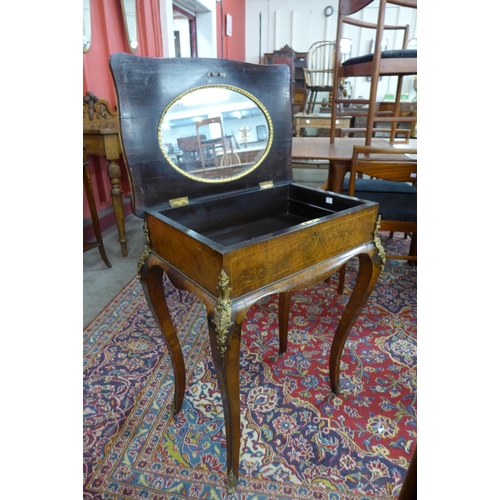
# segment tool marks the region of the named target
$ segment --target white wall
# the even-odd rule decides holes
[[[178,32],[179,39],[180,53],[180,57],[186,58],[190,58],[191,56],[190,36],[189,21],[188,19],[174,19],[173,22],[174,30]]]
[[[262,63],[262,55],[289,45],[297,52],[306,52],[313,43],[320,40],[336,40],[338,9],[338,0],[308,0],[246,0],[246,62]],[[416,10],[394,6],[389,6],[386,15],[386,24],[410,24],[410,38],[417,37],[417,25]],[[353,40],[353,56],[369,53],[372,36],[367,33],[360,39],[360,28],[350,27],[350,31],[345,32],[345,37]],[[368,99],[370,84],[365,78],[350,79],[353,86],[353,97],[362,96]],[[386,93],[395,93],[396,77],[384,77],[378,84],[378,99],[382,100]],[[363,11],[363,20],[376,22],[379,1],[375,0],[374,4]],[[403,92],[410,93],[410,101],[415,94],[413,87],[413,77],[406,77],[403,86]],[[388,34],[388,49],[396,48],[394,34]],[[332,16],[326,17],[324,11],[327,6],[332,6],[334,10]]]
[[[162,35],[163,57],[175,57],[174,26],[172,4],[172,0],[159,0],[160,14]]]
[[[217,40],[216,17],[216,0],[200,0],[201,3],[211,11],[209,12],[200,12],[196,14],[197,30],[197,41],[198,57],[217,58]]]

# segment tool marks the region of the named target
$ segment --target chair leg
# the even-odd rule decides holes
[[[399,76],[397,81],[396,100],[395,98],[394,116],[396,119],[400,114],[400,100],[402,88],[403,78],[402,76]],[[398,123],[397,121],[393,121],[391,124],[390,143],[393,144],[395,140],[396,136],[396,131]]]
[[[409,254],[411,256],[416,256],[417,254],[417,235],[416,233],[412,233],[410,237],[411,239]],[[409,259],[408,264],[412,266],[416,266],[418,261],[414,260],[410,260]]]

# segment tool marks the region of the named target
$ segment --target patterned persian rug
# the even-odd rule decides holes
[[[221,398],[211,358],[204,306],[195,295],[175,289],[166,281],[165,292],[183,349],[187,373],[186,397],[180,414],[172,418],[167,411],[173,396],[173,375],[168,351],[145,301],[139,281],[135,278],[84,331],[84,500],[96,499],[280,499],[383,500],[396,499],[416,444],[416,330],[417,269],[402,261],[389,261],[347,341],[341,363],[341,396],[334,396],[329,389],[328,359],[333,333],[354,285],[358,261],[348,263],[345,295],[338,296],[336,275],[330,280],[292,294],[288,349],[284,356],[278,356],[278,304],[276,295],[264,298],[248,311],[241,346],[241,425],[240,476],[236,493],[228,497],[226,490],[226,446]],[[392,240],[383,232],[383,245],[403,251],[409,242],[397,234]]]

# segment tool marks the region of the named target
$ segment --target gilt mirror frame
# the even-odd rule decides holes
[[[267,156],[272,146],[274,134],[272,121],[269,113],[263,104],[254,96],[248,92],[240,88],[231,85],[217,84],[209,84],[192,88],[180,95],[167,105],[160,118],[158,126],[158,142],[163,155],[170,166],[183,175],[195,181],[209,183],[219,183],[230,182],[241,178],[251,173],[260,166]],[[165,147],[163,134],[162,130],[168,114],[176,104],[179,104],[183,98],[198,91],[208,90],[206,89],[224,89],[244,96],[254,103],[265,119],[268,131],[266,138],[267,142],[260,155],[254,163],[249,165],[247,169],[229,177],[210,178],[202,177],[196,175],[179,167],[171,158],[171,154]],[[228,166],[220,166],[211,168],[215,169],[219,168],[227,170]]]

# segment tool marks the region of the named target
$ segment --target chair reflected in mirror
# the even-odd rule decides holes
[[[231,136],[225,136],[222,121],[220,117],[210,117],[196,122],[196,132],[198,143],[199,156],[201,161],[202,168],[217,166],[217,154],[222,152],[222,155],[226,155],[228,151],[233,152]],[[203,128],[203,133],[200,133],[200,128]]]
[[[238,154],[233,152],[228,152],[221,156],[218,163],[219,166],[224,166],[239,165],[241,164],[241,160]]]
[[[187,137],[181,137],[177,138],[178,147],[181,152],[176,158],[178,165],[187,170],[187,171],[201,169],[201,161],[199,151],[199,139],[203,140],[207,136],[203,136],[199,138],[196,136],[189,136]]]

